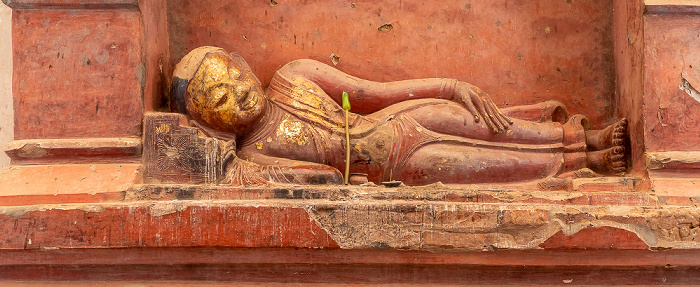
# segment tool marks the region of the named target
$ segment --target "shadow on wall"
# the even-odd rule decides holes
[[[8,166],[10,160],[8,156],[4,153],[4,148],[9,142],[13,140],[14,134],[14,125],[12,90],[12,55],[11,20],[11,9],[0,2],[0,40],[0,68],[0,147],[2,147],[3,152],[0,152],[0,167]]]

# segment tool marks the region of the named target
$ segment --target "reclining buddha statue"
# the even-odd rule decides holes
[[[408,185],[423,185],[438,182],[449,184],[511,183],[570,177],[582,172],[604,175],[621,175],[629,166],[627,121],[623,119],[601,130],[591,130],[585,117],[578,115],[570,116],[562,104],[554,101],[531,105],[499,109],[485,92],[470,84],[452,79],[431,78],[382,83],[366,80],[346,74],[332,67],[313,60],[298,60],[288,63],[277,71],[266,90],[241,56],[216,47],[200,47],[187,54],[175,68],[172,92],[175,107],[209,135],[228,142],[229,150],[225,168],[225,182],[236,185],[275,183],[315,184],[322,183],[342,184],[346,161],[345,112],[341,105],[342,92],[347,91],[352,108],[349,119],[350,172],[366,174],[370,182],[400,181]]]

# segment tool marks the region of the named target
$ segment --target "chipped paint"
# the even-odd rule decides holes
[[[103,246],[102,240],[88,239],[90,235],[80,244],[70,231],[74,227],[85,231],[94,230],[96,237],[110,229],[113,234],[107,246],[231,246],[269,246],[261,241],[273,234],[291,236],[286,239],[276,238],[273,246],[286,246],[307,247],[335,245],[349,249],[477,250],[512,249],[542,249],[541,245],[551,248],[558,246],[566,247],[567,241],[561,241],[561,236],[574,238],[586,245],[586,235],[603,246],[607,240],[613,244],[616,239],[631,241],[628,245],[637,248],[700,248],[700,212],[694,206],[667,206],[662,209],[649,206],[534,204],[528,202],[541,195],[520,196],[522,201],[511,203],[489,203],[449,202],[442,200],[420,200],[423,190],[412,188],[386,189],[385,188],[339,188],[327,198],[297,200],[281,199],[138,201],[103,204],[80,204],[40,205],[0,208],[0,226],[25,226],[26,219],[57,223],[53,225],[26,226],[21,229],[8,229],[0,237],[13,238],[22,235],[21,246],[31,238],[34,248],[50,247]],[[297,222],[308,224],[304,236],[295,237]],[[319,239],[328,236],[331,243],[310,243],[308,236]],[[0,248],[13,248],[9,245],[0,239]],[[299,190],[290,189],[287,193],[296,197]],[[401,197],[415,196],[418,200],[403,200]],[[547,240],[559,236],[560,243]],[[184,234],[177,230],[191,230]],[[70,228],[60,222],[70,223]],[[332,191],[327,188],[316,191]],[[413,189],[414,195],[406,194]]]
[[[280,124],[276,132],[277,138],[281,140],[282,143],[288,145],[293,144],[301,146],[308,145],[311,141],[311,132],[307,126],[302,122],[296,118],[292,118],[289,114],[285,114],[285,116],[283,120]]]
[[[700,213],[692,208],[659,211],[652,215],[643,208],[624,207],[610,208],[602,206],[578,206],[574,208],[555,205],[536,206],[526,205],[430,204],[418,204],[410,202],[395,202],[391,204],[376,202],[372,204],[358,204],[339,206],[314,206],[307,209],[311,217],[343,248],[375,248],[379,242],[384,248],[425,250],[446,249],[481,250],[496,249],[539,249],[543,243],[560,231],[566,236],[573,236],[587,228],[609,227],[613,230],[622,230],[632,233],[647,246],[657,248],[699,248],[700,244],[695,239],[696,232],[700,236],[700,228],[695,228],[700,222],[690,222],[662,229],[659,224],[663,222],[676,222],[677,217],[699,218]],[[646,222],[657,223],[651,225]],[[684,225],[691,226],[684,229]]]
[[[0,207],[0,214],[6,215],[12,218],[19,218],[31,212],[38,210],[39,209],[35,206],[7,206],[3,207]]]
[[[304,116],[309,118],[312,122],[329,123],[327,111],[323,110],[325,106],[322,99],[317,95],[315,93],[314,84],[301,77],[297,77],[292,80],[293,85],[290,89],[290,96],[294,101],[290,102],[298,111],[305,111],[311,109],[310,112],[306,112]]]
[[[162,216],[178,212],[185,210],[188,206],[182,202],[172,201],[168,202],[157,202],[150,205],[148,210],[151,216]]]

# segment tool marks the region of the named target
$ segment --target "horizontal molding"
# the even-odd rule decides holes
[[[700,14],[700,1],[696,0],[645,0],[646,12],[653,14],[665,14],[669,13],[678,14]]]
[[[137,9],[139,4],[137,0],[2,0],[3,3],[13,9]]]
[[[647,168],[651,170],[680,169],[700,169],[700,151],[672,151],[668,152],[647,152],[646,154]]]
[[[11,158],[13,164],[36,164],[59,163],[91,163],[114,162],[135,162],[140,160],[142,146],[140,138],[80,138],[76,139],[42,139],[16,140],[8,144],[5,149],[6,154]]]

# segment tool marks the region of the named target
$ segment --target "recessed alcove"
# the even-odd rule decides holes
[[[502,284],[501,271],[519,278],[521,284],[615,284],[661,282],[691,283],[697,272],[700,159],[700,103],[692,97],[700,86],[700,27],[698,3],[683,0],[499,1],[428,2],[424,1],[230,1],[148,0],[76,1],[22,0],[6,1],[12,10],[13,82],[16,139],[5,148],[13,163],[0,172],[0,271],[0,279],[23,280],[164,280],[181,273],[183,280],[208,279],[218,281],[334,284],[369,283]],[[219,46],[244,57],[265,86],[279,67],[298,58],[312,58],[350,74],[379,82],[431,77],[453,78],[480,86],[501,108],[556,99],[573,113],[586,115],[594,127],[601,127],[627,117],[630,125],[631,171],[622,177],[577,178],[549,190],[532,181],[505,184],[404,186],[282,185],[238,186],[149,178],[143,121],[154,113],[171,111],[168,89],[174,66],[188,51],[203,45]],[[620,282],[620,272],[633,275]],[[397,281],[387,281],[395,272]]]

